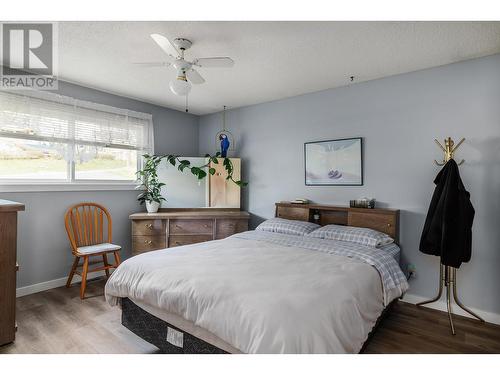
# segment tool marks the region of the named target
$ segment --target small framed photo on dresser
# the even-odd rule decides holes
[[[359,186],[363,185],[363,144],[361,136],[356,138],[350,138],[333,140],[309,142],[304,144],[305,169],[305,184],[308,186]]]

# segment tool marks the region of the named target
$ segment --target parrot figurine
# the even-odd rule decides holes
[[[221,155],[223,158],[227,157],[227,152],[229,148],[230,144],[229,140],[226,134],[221,134],[219,137],[221,148]]]

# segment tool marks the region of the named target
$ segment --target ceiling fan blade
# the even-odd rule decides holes
[[[187,70],[186,74],[189,81],[195,84],[201,84],[205,82],[205,80],[196,70],[192,69],[188,71]]]
[[[167,62],[135,62],[131,64],[144,67],[167,67],[171,65],[171,63]]]
[[[177,49],[169,40],[169,39],[159,34],[150,34],[151,37],[167,55],[174,59],[181,54],[179,52]]]
[[[227,57],[214,57],[210,58],[199,58],[194,60],[193,64],[200,67],[231,67],[234,65],[234,61],[231,58]]]

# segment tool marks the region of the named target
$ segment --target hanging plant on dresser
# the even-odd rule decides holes
[[[188,170],[200,180],[206,177],[208,174],[213,175],[216,171],[210,164],[218,164],[222,154],[218,152],[213,155],[207,154],[205,156],[208,160],[206,164],[199,166],[193,166],[189,160],[184,160],[176,155],[151,155],[147,154],[143,155],[145,161],[143,168],[136,173],[141,184],[136,188],[143,190],[137,198],[141,204],[146,203],[147,211],[151,213],[157,212],[162,202],[167,200],[161,194],[161,187],[166,185],[158,180],[157,171],[158,167],[163,159],[167,159],[168,162],[182,172]],[[241,187],[245,186],[249,183],[233,179],[233,172],[234,170],[232,162],[229,157],[223,157],[222,163],[227,173],[226,179]]]
[[[136,173],[139,181],[140,181],[140,185],[135,188],[143,191],[136,197],[141,204],[146,204],[147,212],[154,213],[158,211],[162,201],[167,201],[161,194],[161,187],[166,185],[158,180],[157,169],[161,161],[162,160],[148,154],[144,155],[144,167]]]

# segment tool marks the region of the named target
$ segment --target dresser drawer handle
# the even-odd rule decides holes
[[[391,227],[391,224],[389,223],[388,222],[387,227]]]
[[[152,229],[153,228],[153,224],[149,223],[150,224],[145,224],[145,227],[149,229]]]
[[[181,245],[181,242],[177,241],[175,241],[175,245]]]
[[[144,243],[148,245],[151,245],[152,243],[152,241],[150,240],[145,240]]]
[[[181,226],[177,224],[174,226],[177,228],[181,228]]]

